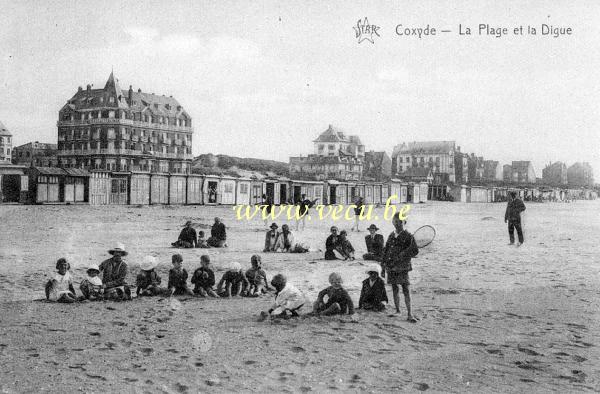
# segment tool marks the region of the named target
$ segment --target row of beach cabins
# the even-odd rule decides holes
[[[191,174],[179,174],[136,172],[119,173],[100,171],[89,171],[71,168],[9,166],[0,168],[0,201],[17,203],[40,204],[80,203],[94,205],[149,205],[153,204],[176,205],[246,205],[262,204],[265,200],[264,196],[276,205],[299,202],[303,194],[311,200],[318,199],[320,204],[352,204],[360,195],[366,204],[385,204],[390,196],[398,196],[391,203],[423,203],[429,200],[450,200],[470,203],[505,201],[509,190],[516,190],[523,200],[540,200],[562,201],[576,198],[593,199],[598,196],[591,190],[575,190],[552,188],[516,188],[454,185],[430,185],[425,182],[409,182],[393,179],[388,182],[364,182],[331,180],[319,181],[298,180],[274,175],[269,176],[253,172],[245,171],[243,175]]]

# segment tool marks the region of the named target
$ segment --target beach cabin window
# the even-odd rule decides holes
[[[229,183],[225,183],[224,186],[224,192],[227,193],[232,193],[233,191],[233,184]]]
[[[248,184],[240,184],[240,193],[243,194],[247,194],[248,192]]]
[[[48,178],[48,183],[53,184],[57,184],[58,182],[58,177],[54,176],[52,176]]]
[[[39,176],[38,179],[38,183],[47,183],[47,180],[45,176]]]

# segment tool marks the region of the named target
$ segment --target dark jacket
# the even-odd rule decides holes
[[[274,249],[277,245],[278,239],[280,235],[280,233],[276,231],[275,230],[274,241],[272,245],[271,244],[271,240],[272,230],[270,230],[266,232],[265,237],[265,243],[263,251],[265,252],[274,251]]]
[[[201,268],[196,269],[191,280],[191,283],[195,284],[195,289],[204,288],[212,288],[215,284],[215,279],[214,272],[209,268],[199,267]],[[204,273],[207,273],[206,277],[205,278]]]
[[[186,227],[181,230],[178,240],[181,241],[189,242],[191,244],[195,246],[197,245],[197,234],[195,229],[191,227]]]
[[[384,237],[380,234],[375,234],[373,239],[370,234],[365,237],[365,241],[367,248],[368,253],[381,257],[383,256],[384,246]]]
[[[373,286],[371,286],[369,277],[362,282],[363,284],[359,301],[359,308],[363,308],[364,302],[372,305],[377,305],[383,302],[388,302],[387,291],[386,293],[385,284],[382,278],[378,277],[374,282]]]
[[[326,240],[326,244],[325,259],[337,259],[333,251],[337,247],[338,243],[338,236],[333,234],[330,234]]]
[[[520,214],[526,209],[524,204],[521,199],[516,198],[508,202],[505,214],[505,220],[512,222],[520,222],[521,219]]]
[[[169,272],[168,288],[175,288],[175,295],[182,293],[187,287],[187,282],[188,274],[186,270],[182,268],[180,272],[172,268]]]
[[[338,303],[341,308],[340,314],[354,314],[354,305],[352,300],[348,293],[344,288],[340,288],[336,289],[330,286],[320,291],[318,295],[317,302],[323,302],[324,297],[326,296],[329,298],[325,304],[324,309],[329,307],[334,303]]]
[[[160,285],[161,279],[155,271],[151,270],[152,271],[143,271],[139,273],[136,279],[136,285],[138,288],[145,289],[151,285],[156,286]]]
[[[418,253],[418,248],[413,236],[408,231],[404,230],[396,237],[394,232],[391,233],[385,245],[383,262],[385,267],[390,271],[398,272],[403,271],[412,271],[411,258],[416,256]]]
[[[99,266],[100,271],[103,272],[102,281],[106,289],[127,285],[125,280],[128,272],[127,264],[123,261],[118,264],[113,262],[113,257],[102,262]]]
[[[211,236],[219,240],[226,240],[226,228],[224,224],[222,223],[214,223],[211,229]]]

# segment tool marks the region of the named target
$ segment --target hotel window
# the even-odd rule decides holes
[[[113,96],[110,96],[109,99],[109,103],[111,103],[111,104],[115,102],[115,100]]]
[[[333,145],[328,145],[328,149],[330,150],[334,150],[335,146]]]
[[[401,157],[399,157],[399,162],[402,163],[403,162],[403,158]]]

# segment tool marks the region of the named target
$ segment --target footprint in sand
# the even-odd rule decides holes
[[[543,356],[543,354],[542,354],[530,349],[519,347],[518,346],[518,351],[519,351],[526,354],[533,356]]]
[[[244,361],[244,364],[249,365],[257,364],[256,363],[256,361],[252,360],[248,360]]]
[[[579,362],[583,362],[587,360],[588,359],[577,355],[572,355],[571,357],[574,361]]]
[[[303,347],[297,346],[293,347],[290,349],[295,353],[301,353],[306,351]]]
[[[384,339],[380,336],[376,335],[367,335],[368,338],[373,339]]]
[[[415,383],[415,389],[421,391],[425,391],[429,389],[429,385],[425,383]]]
[[[167,351],[165,352],[174,353],[176,354],[180,352],[179,351],[175,349],[171,348],[165,350]]]
[[[496,354],[501,355],[503,354],[501,350],[499,349],[486,349],[487,352],[491,354]]]
[[[101,333],[97,332],[91,332],[89,333],[88,334],[88,335],[93,336],[101,336]]]
[[[151,355],[154,351],[154,349],[152,348],[143,348],[139,350],[141,351],[143,355],[147,356]]]

